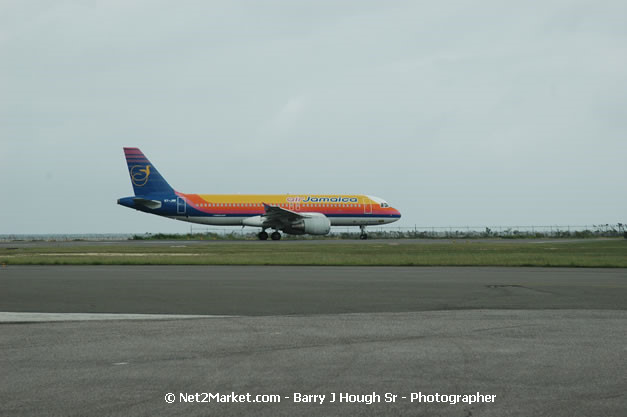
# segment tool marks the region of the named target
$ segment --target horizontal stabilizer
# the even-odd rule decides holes
[[[150,200],[142,198],[137,197],[132,199],[136,205],[141,205],[151,209],[157,209],[161,208],[162,205],[161,201],[154,200]]]

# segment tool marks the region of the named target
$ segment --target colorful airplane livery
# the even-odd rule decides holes
[[[400,212],[380,198],[364,195],[318,195],[306,194],[292,195],[188,194],[175,191],[160,174],[155,167],[138,148],[130,148],[125,147],[124,151],[135,196],[118,199],[118,204],[144,212],[198,224],[232,226],[236,225],[257,227],[262,228],[257,237],[261,240],[267,240],[268,236],[266,229],[273,229],[272,240],[278,240],[282,237],[279,231],[289,234],[301,234],[324,235],[328,234],[331,226],[359,226],[361,230],[360,239],[368,239],[364,228],[369,225],[380,225],[397,221],[401,216]]]

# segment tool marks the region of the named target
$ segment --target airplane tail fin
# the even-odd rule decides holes
[[[131,181],[136,196],[147,195],[157,193],[171,193],[175,192],[172,188],[153,165],[138,148],[124,147],[124,151]]]

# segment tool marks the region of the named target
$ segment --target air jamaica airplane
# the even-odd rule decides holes
[[[331,226],[359,226],[361,230],[360,239],[367,239],[366,226],[387,224],[398,220],[402,214],[380,198],[364,195],[329,195],[293,194],[273,195],[208,194],[188,194],[175,191],[160,174],[155,167],[138,148],[123,148],[135,196],[120,198],[118,204],[144,212],[189,222],[208,225],[234,226],[238,225],[257,227],[261,229],[257,236],[261,240],[266,240],[269,236],[265,229],[274,229],[270,236],[274,240],[278,240],[282,237],[279,231],[289,234],[301,234],[324,235],[328,234]]]

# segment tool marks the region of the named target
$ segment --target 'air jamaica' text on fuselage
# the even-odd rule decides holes
[[[334,197],[316,197],[308,196],[304,199],[301,197],[288,197],[288,202],[317,203],[358,203],[358,198],[352,197],[340,197],[342,196]]]

